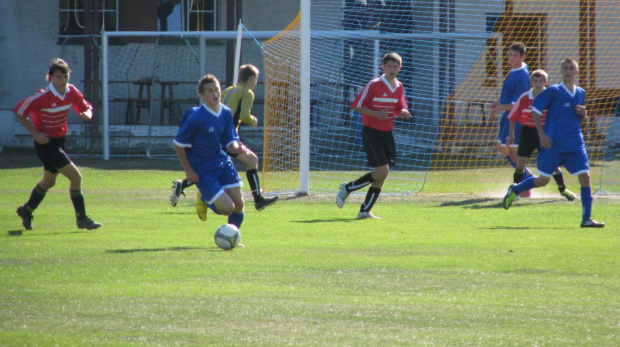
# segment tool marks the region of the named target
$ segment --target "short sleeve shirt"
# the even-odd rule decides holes
[[[46,135],[50,138],[59,138],[65,136],[67,132],[67,120],[70,109],[73,108],[76,113],[81,113],[93,108],[91,104],[86,100],[79,90],[69,83],[63,96],[50,84],[49,86],[19,102],[14,111],[16,115],[27,118],[32,114],[32,122],[35,130]]]
[[[383,120],[364,114],[362,116],[362,121],[363,125],[382,131],[389,131],[393,130],[395,117],[400,114],[401,110],[409,108],[404,94],[404,88],[400,82],[396,79],[396,84],[393,88],[384,76],[381,77],[371,80],[355,99],[352,104],[352,108],[359,108],[363,107],[378,111],[384,110],[389,112],[388,118]]]
[[[529,74],[529,68],[524,62],[521,67],[510,71],[503,84],[500,96],[500,104],[514,104],[521,95],[530,89]],[[505,111],[502,117],[507,117],[510,111]]]
[[[521,96],[514,105],[508,117],[509,121],[520,122],[523,126],[532,127],[536,127],[532,115],[532,103],[534,98],[532,89],[531,90],[521,95]],[[546,111],[543,111],[541,115],[541,122],[544,126],[546,115]]]
[[[534,99],[532,107],[534,112],[541,114],[545,109],[547,112],[546,122],[544,128],[547,135],[553,141],[552,146],[558,146],[560,151],[571,152],[582,150],[585,146],[584,140],[580,126],[581,118],[576,112],[575,107],[578,105],[585,105],[585,90],[575,85],[573,92],[569,91],[563,83],[549,86]]]
[[[222,146],[226,147],[235,141],[240,141],[234,127],[231,110],[227,106],[220,104],[219,111],[210,110],[205,104],[186,111],[177,134],[174,139],[174,144],[181,147],[185,147],[188,159],[193,169],[197,171],[205,172],[209,172],[213,169],[223,166],[228,159],[226,153],[222,150]]]

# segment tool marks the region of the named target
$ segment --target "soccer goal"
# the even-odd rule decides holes
[[[178,129],[179,121],[183,111],[200,103],[196,89],[198,80],[206,73],[214,74],[222,82],[222,89],[235,82],[226,80],[227,72],[235,62],[250,63],[262,68],[262,57],[260,45],[254,40],[271,38],[279,32],[256,32],[251,35],[245,32],[105,32],[102,36],[102,97],[103,103],[102,146],[104,159],[121,156],[176,157],[172,141]],[[231,58],[230,47],[239,54]]]
[[[445,2],[407,1],[403,2],[303,0],[301,15],[280,34],[264,43],[265,103],[264,183],[279,190],[306,193],[334,192],[340,184],[368,171],[360,137],[360,116],[350,109],[351,102],[369,80],[381,74],[379,57],[392,50],[403,56],[403,67],[398,78],[404,84],[412,119],[406,122],[397,120],[394,130],[399,156],[383,191],[389,194],[408,194],[426,190],[446,193],[501,192],[512,182],[512,171],[495,147],[499,121],[488,118],[491,103],[498,100],[503,80],[510,69],[507,59],[508,46],[515,41],[524,42],[527,48],[526,61],[531,71],[541,67],[549,73],[549,83],[561,83],[559,64],[566,57],[576,58],[580,64],[579,85],[587,90],[590,118],[583,128],[592,167],[593,184],[599,192],[620,192],[618,102],[620,95],[620,71],[617,67],[616,54],[620,49],[617,33],[620,29],[620,8],[614,0],[586,1],[449,1]],[[576,179],[566,178],[570,185],[576,184]],[[536,168],[534,157],[529,167]]]

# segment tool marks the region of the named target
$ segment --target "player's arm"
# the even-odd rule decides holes
[[[254,93],[250,90],[249,90],[241,96],[242,100],[241,105],[241,110],[239,116],[239,120],[243,123],[255,127],[257,126],[257,118],[251,114],[251,109],[254,102]]]
[[[34,129],[34,127],[28,117],[21,116],[17,114],[16,115],[16,116],[18,120],[22,125],[31,135],[36,142],[40,144],[45,144],[49,142],[49,140],[46,134],[42,133],[39,132]]]
[[[506,139],[506,146],[510,146],[510,144],[514,143],[515,138],[514,131],[516,126],[516,122],[518,122],[520,118],[522,110],[522,105],[521,101],[524,96],[520,97],[511,109],[508,118],[510,121],[509,126],[509,130],[508,135]]]
[[[363,114],[377,118],[381,120],[386,120],[389,116],[389,112],[385,110],[379,110],[379,111],[371,109],[367,107],[354,107],[353,109],[362,114]]]
[[[192,168],[187,157],[186,151],[186,147],[178,145],[175,141],[174,145],[175,151],[181,163],[186,174],[187,180],[191,182],[198,182],[199,178],[198,174]]]
[[[587,118],[587,110],[585,106],[583,105],[579,105],[575,106],[575,111],[580,117],[580,122],[583,123]]]
[[[544,131],[541,119],[541,115],[542,113],[536,109],[533,109],[532,116],[534,122],[536,126],[537,132],[539,137],[539,141],[542,147],[545,148],[551,148],[551,140],[546,134]]]

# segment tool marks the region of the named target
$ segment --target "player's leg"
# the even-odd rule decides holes
[[[538,177],[532,176],[528,177],[518,184],[514,184],[509,187],[507,192],[503,199],[503,207],[508,210],[512,203],[521,192],[535,188],[546,186],[549,182],[554,171],[561,163],[561,157],[552,149],[542,149],[538,157],[538,171],[539,175]]]
[[[343,208],[347,198],[351,192],[361,189],[371,184],[374,180],[372,172],[369,172],[352,181],[341,183],[336,198],[336,203],[339,208]],[[375,149],[376,145],[374,143],[374,133],[373,129],[364,126],[362,129],[362,135],[363,145],[368,159],[368,163],[372,168],[379,166],[376,156],[371,155]]]
[[[266,198],[262,196],[261,192],[260,181],[258,174],[258,159],[257,155],[246,146],[247,153],[242,153],[238,154],[236,158],[242,162],[246,165],[246,176],[254,199],[255,207],[259,211],[276,202],[279,197],[275,196],[270,198]]]
[[[574,193],[566,188],[566,187],[563,174],[560,168],[558,167],[555,172],[554,171],[553,177],[555,181],[558,186],[558,189],[561,195],[567,199],[569,201],[574,201],[576,197]]]
[[[70,183],[70,196],[76,215],[76,223],[79,229],[84,229],[91,230],[99,228],[102,224],[92,220],[86,213],[85,203],[83,195],[81,190],[82,178],[81,172],[78,169],[73,162],[69,162],[68,164],[60,168],[59,172],[69,179]]]
[[[378,199],[383,185],[388,176],[391,167],[395,165],[396,155],[396,147],[392,132],[374,131],[374,138],[371,142],[374,147],[374,157],[371,161],[369,157],[369,163],[373,164],[374,168],[372,172],[372,177],[373,181],[367,193],[364,201],[361,205],[357,217],[359,219],[373,218],[380,219],[380,218],[372,214],[371,210]]]
[[[577,175],[581,187],[580,191],[582,208],[582,216],[581,227],[588,227],[601,228],[605,226],[604,223],[595,221],[591,217],[593,201],[591,189],[591,184],[589,172],[589,162],[587,154],[584,148],[582,151],[573,153],[565,154],[563,158],[563,162],[566,169],[572,174]]]
[[[228,195],[233,202],[234,208],[232,212],[228,216],[228,224],[234,224],[239,229],[244,219],[244,201],[242,192],[240,186],[225,189],[226,194]]]
[[[22,220],[22,224],[26,230],[32,230],[32,225],[33,213],[45,197],[47,191],[55,185],[56,179],[58,172],[54,172],[44,169],[44,172],[42,180],[38,182],[31,192],[29,199],[24,205],[19,206],[16,212]]]

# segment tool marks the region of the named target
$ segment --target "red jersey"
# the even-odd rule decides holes
[[[378,111],[384,110],[389,112],[388,119],[382,120],[375,117],[364,114],[362,116],[362,121],[363,125],[382,131],[389,131],[393,130],[394,124],[394,118],[400,114],[401,110],[408,108],[407,102],[404,95],[404,89],[401,83],[395,79],[396,86],[392,87],[383,74],[381,77],[371,80],[358,96],[355,99],[352,104],[352,108],[367,108]]]
[[[534,98],[532,89],[530,91],[523,93],[515,103],[512,108],[509,114],[508,119],[512,121],[518,122],[525,126],[534,128],[535,126],[532,115],[532,105]],[[546,115],[546,111],[542,111],[541,120],[542,125],[546,124],[545,123]]]
[[[84,112],[92,108],[91,104],[86,100],[79,90],[72,85],[68,84],[64,95],[61,96],[51,83],[49,86],[43,89],[23,100],[17,105],[13,112],[19,116],[27,117],[32,113],[32,121],[34,129],[38,132],[45,134],[50,138],[57,138],[65,136],[67,129],[67,119],[70,108],[72,108],[78,113]]]

